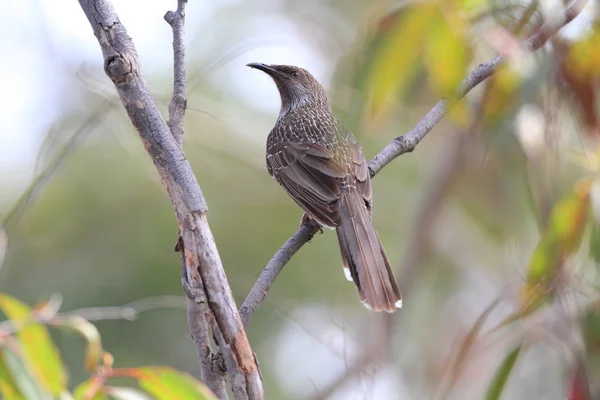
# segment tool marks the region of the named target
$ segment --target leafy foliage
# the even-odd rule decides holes
[[[47,304],[41,304],[33,309],[12,297],[5,294],[0,294],[0,307],[8,319],[0,324],[0,393],[5,400],[24,400],[66,398],[73,398],[77,400],[102,400],[135,398],[130,396],[132,389],[114,387],[108,385],[111,378],[128,377],[135,379],[141,388],[154,399],[185,400],[214,400],[214,394],[191,376],[166,367],[113,368],[113,359],[109,353],[103,352],[99,334],[94,326],[83,318],[77,316],[56,314]],[[47,325],[81,334],[87,342],[85,368],[92,373],[92,377],[76,387],[72,394],[68,390],[68,378],[58,351],[49,334]]]

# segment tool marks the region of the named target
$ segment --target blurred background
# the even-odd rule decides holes
[[[591,0],[578,18],[541,50],[533,55],[517,45],[547,21],[555,21],[566,5],[561,1],[490,0],[413,2],[340,0],[272,1],[206,0],[189,2],[187,9],[188,101],[184,149],[193,166],[209,206],[209,220],[236,300],[240,305],[269,259],[296,229],[302,213],[265,171],[264,143],[279,111],[279,95],[269,76],[244,66],[250,62],[293,64],[309,69],[328,90],[336,113],[357,136],[369,160],[394,138],[407,132],[474,67],[500,53],[508,58],[507,66],[467,96],[414,150],[393,161],[373,179],[374,219],[404,295],[404,308],[389,318],[369,312],[359,303],[355,287],[344,279],[336,237],[329,230],[304,246],[285,268],[248,327],[249,338],[259,360],[268,399],[378,399],[483,398],[504,371],[509,374],[503,399],[566,399],[587,378],[594,396],[600,396],[600,310],[596,286],[600,237],[595,225],[595,176],[600,165],[595,145],[599,130],[597,104],[600,36],[598,4]],[[0,111],[0,214],[2,218],[0,290],[32,305],[60,292],[64,311],[136,303],[142,310],[134,321],[90,313],[116,366],[169,365],[199,376],[198,362],[187,326],[178,255],[172,251],[177,237],[177,223],[167,195],[103,68],[100,48],[78,3],[64,0],[0,2]],[[175,1],[113,0],[114,7],[135,44],[149,85],[165,116],[172,89],[172,32],[162,15],[176,7]],[[88,377],[82,368],[83,342],[71,335],[54,332],[73,386]]]

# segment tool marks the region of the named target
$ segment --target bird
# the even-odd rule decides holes
[[[402,307],[402,297],[385,251],[372,222],[372,192],[370,172],[361,147],[353,135],[333,113],[326,91],[313,75],[303,68],[291,65],[271,65],[255,62],[246,65],[269,75],[276,85],[280,95],[281,104],[280,113],[266,140],[266,161],[268,173],[277,181],[304,212],[302,220],[304,224],[312,218],[320,225],[336,231],[345,274],[357,287],[361,301],[369,310],[391,312]]]

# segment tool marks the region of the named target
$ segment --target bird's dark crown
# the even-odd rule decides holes
[[[246,66],[260,70],[266,73],[273,79],[276,84],[280,94],[282,104],[281,108],[280,119],[290,111],[298,107],[309,105],[317,107],[323,107],[329,109],[329,105],[326,92],[317,80],[306,70],[297,66],[287,65],[269,65],[261,63],[251,63]]]

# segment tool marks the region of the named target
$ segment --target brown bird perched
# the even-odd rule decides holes
[[[267,139],[266,160],[268,171],[304,211],[309,216],[322,225],[336,230],[346,276],[353,281],[358,289],[361,300],[367,308],[377,311],[393,312],[402,305],[401,295],[385,252],[371,219],[372,196],[369,169],[361,148],[352,134],[333,114],[325,90],[309,72],[299,67],[283,65],[268,65],[260,63],[251,63],[247,65],[267,73],[276,83],[281,99],[281,108],[279,116]]]

